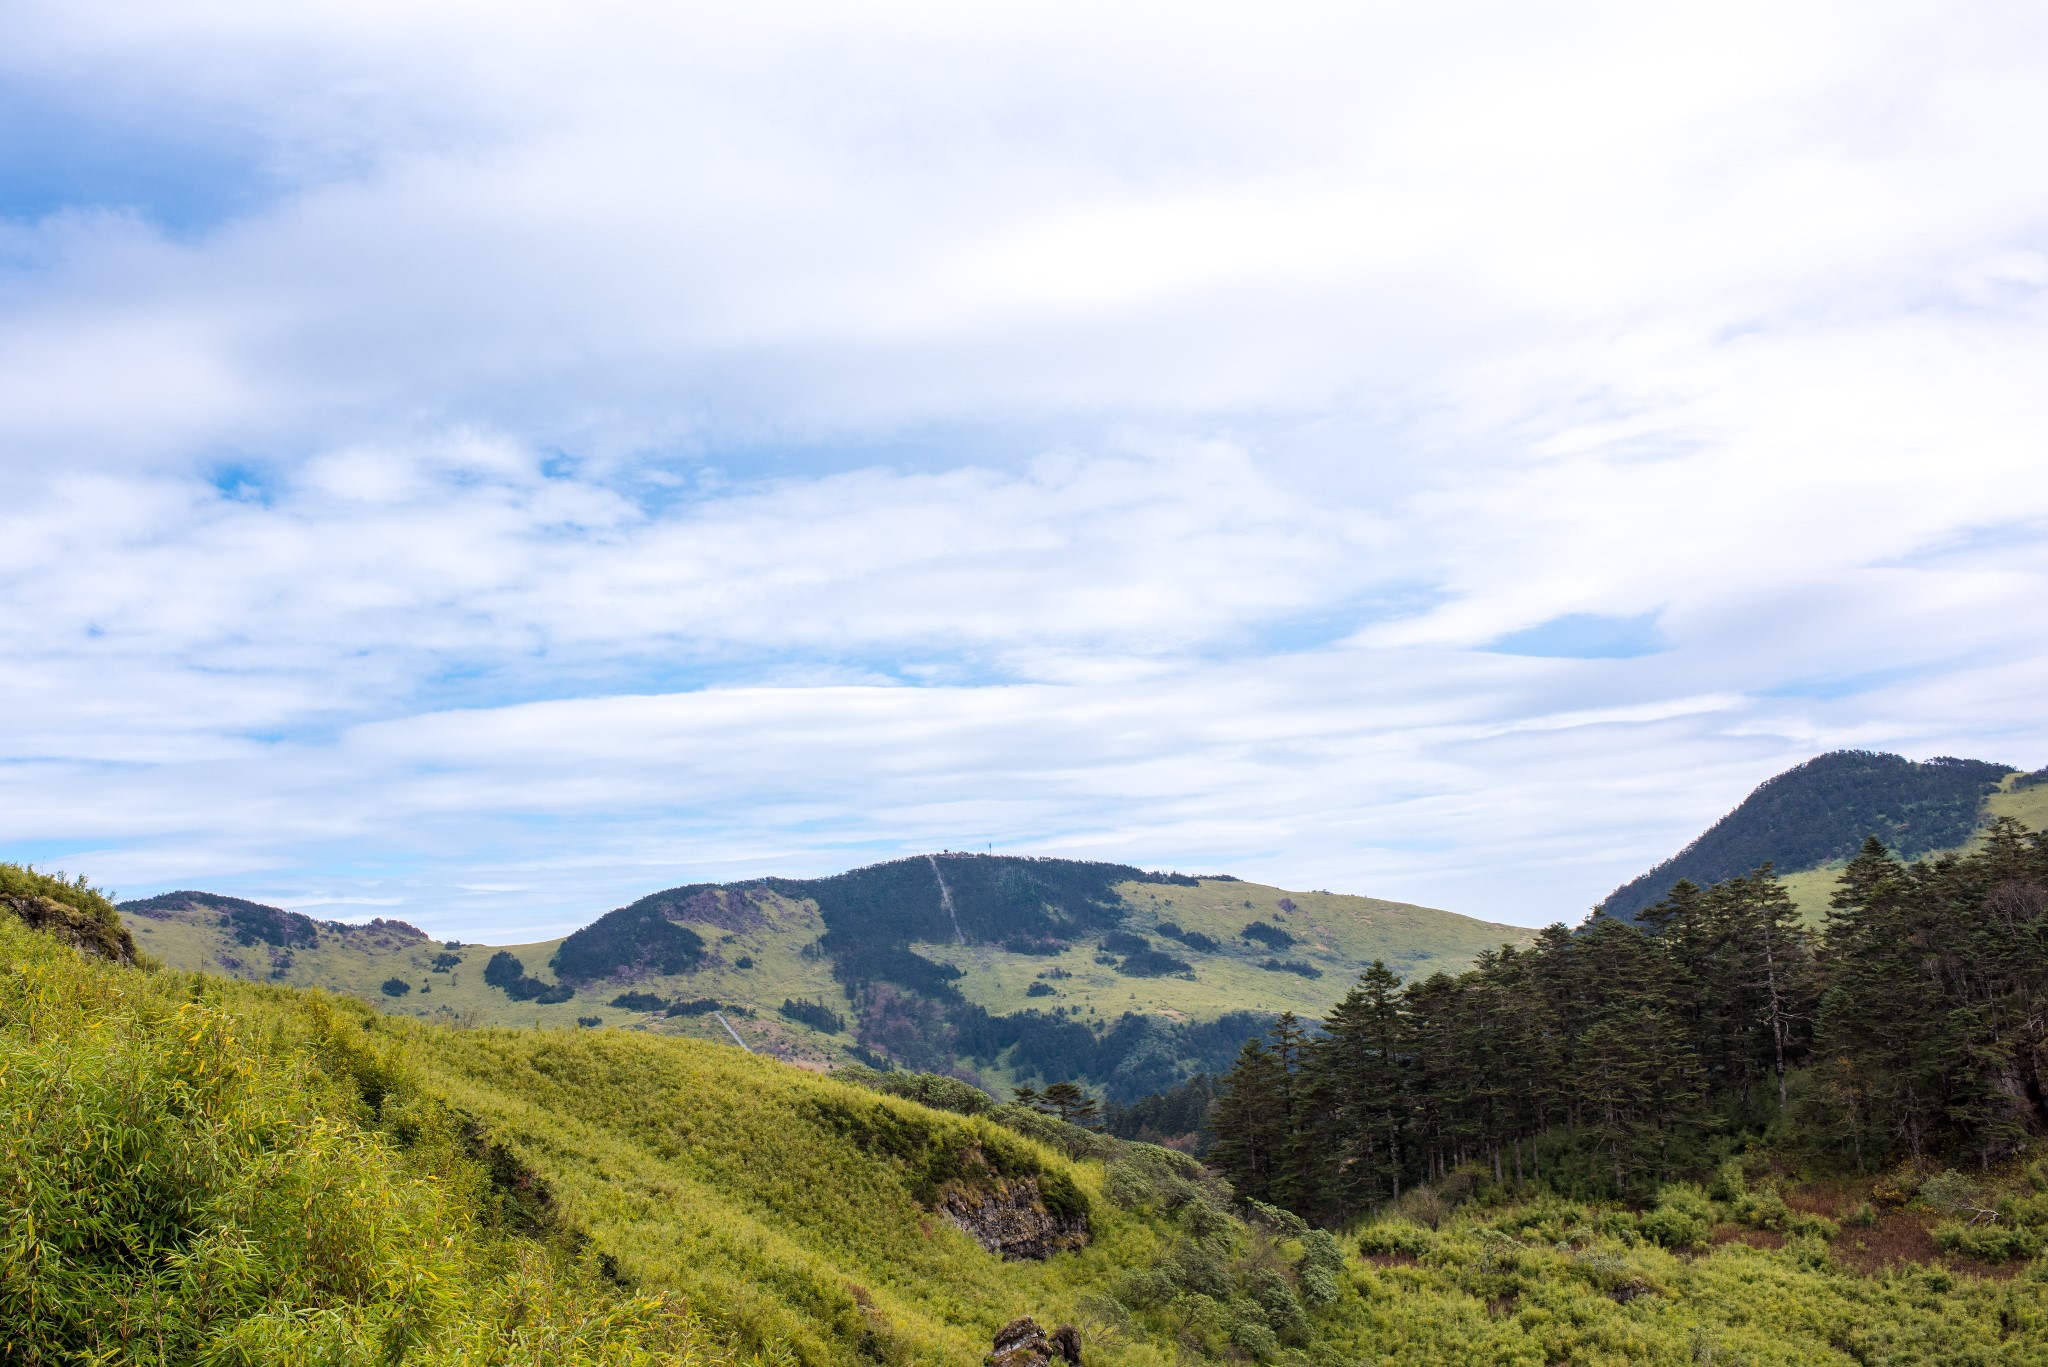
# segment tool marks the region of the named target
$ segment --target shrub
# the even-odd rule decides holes
[[[694,1017],[709,1014],[719,1009],[720,1004],[716,999],[700,998],[674,1003],[667,1008],[665,1015],[670,1018],[683,1017]]]
[[[1746,1194],[1735,1203],[1735,1213],[1738,1220],[1757,1229],[1783,1232],[1792,1214],[1776,1188],[1767,1187],[1759,1191]]]
[[[1312,979],[1323,977],[1323,970],[1303,960],[1283,960],[1269,958],[1258,964],[1260,968],[1270,971],[1285,972]]]
[[[946,1075],[905,1071],[884,1072],[856,1066],[836,1069],[832,1077],[879,1093],[901,1097],[934,1108],[970,1116],[985,1114],[994,1108],[995,1103],[986,1093],[969,1083]]]
[[[1675,1249],[1702,1247],[1708,1242],[1713,1224],[1713,1206],[1705,1191],[1690,1183],[1667,1185],[1660,1190],[1656,1207],[1641,1217],[1639,1227],[1642,1234],[1663,1247]]]
[[[1145,952],[1152,949],[1151,943],[1145,937],[1127,932],[1115,931],[1103,936],[1100,941],[1100,947],[1103,952],[1113,954],[1132,954]]]
[[[1436,1247],[1436,1237],[1432,1231],[1407,1219],[1396,1218],[1381,1220],[1365,1226],[1358,1236],[1359,1251],[1366,1256],[1400,1255],[1419,1258]]]
[[[635,991],[630,991],[615,996],[609,1003],[612,1007],[637,1012],[651,1012],[664,1010],[670,1005],[669,1000],[657,994]]]
[[[1190,949],[1206,953],[1215,953],[1221,949],[1221,943],[1209,935],[1199,932],[1188,932],[1180,937],[1180,941]]]
[[[1296,943],[1295,937],[1288,932],[1262,920],[1254,920],[1246,925],[1240,932],[1241,938],[1263,944],[1276,952],[1290,948]]]
[[[1973,1226],[1954,1220],[1946,1220],[1937,1225],[1932,1232],[1936,1244],[1945,1251],[1962,1254],[1988,1262],[2001,1262],[2016,1258],[2030,1258],[2039,1254],[2043,1247],[2043,1231],[2009,1226],[1987,1225]]]
[[[380,991],[386,996],[396,998],[409,994],[412,990],[411,984],[405,980],[394,976],[385,980],[380,986]]]
[[[1183,960],[1160,951],[1147,949],[1143,951],[1129,954],[1120,962],[1116,964],[1116,971],[1126,976],[1139,977],[1160,977],[1193,971],[1190,965]]]
[[[594,1028],[603,1025],[603,1018],[599,1016],[579,1016],[577,1019],[579,1028]]]
[[[1055,995],[1055,989],[1045,982],[1041,981],[1033,981],[1026,989],[1026,996],[1032,998],[1040,998]]]

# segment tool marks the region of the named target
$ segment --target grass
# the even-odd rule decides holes
[[[1077,944],[1060,956],[1024,955],[989,946],[917,945],[917,953],[960,968],[967,974],[956,985],[970,1001],[996,1014],[1061,1007],[1084,1019],[1112,1019],[1128,1010],[1205,1021],[1235,1010],[1321,1015],[1374,958],[1384,958],[1406,977],[1464,970],[1484,950],[1529,942],[1533,932],[1402,903],[1322,892],[1295,892],[1244,882],[1204,880],[1195,887],[1130,883],[1117,888],[1130,909],[1123,928],[1191,964],[1194,977],[1130,978],[1098,962],[1094,939]],[[1278,926],[1297,940],[1283,957],[1306,960],[1325,972],[1319,980],[1261,969],[1275,951],[1238,935],[1254,919]],[[1200,952],[1156,932],[1162,921],[1209,936],[1222,947],[1214,953]],[[1039,980],[1053,988],[1052,996],[1027,997],[1027,989]],[[1056,968],[1071,976],[1041,976]]]
[[[1271,1210],[1229,1208],[1228,1193],[1178,1154],[1096,1137],[1010,1107],[979,1118],[940,1112],[705,1041],[626,1031],[464,1028],[393,1016],[324,993],[98,963],[0,914],[0,1321],[0,1363],[720,1363],[752,1358],[827,1366],[979,1362],[995,1328],[1017,1314],[1082,1325],[1091,1367],[1160,1367],[1187,1362],[1356,1363],[2038,1363],[2048,1357],[2048,1262],[2021,1258],[1977,1276],[1969,1259],[1897,1264],[1893,1207],[1864,1225],[1803,1213],[1799,1190],[1694,1188],[1672,1188],[1649,1213],[1485,1188],[1484,1174],[1461,1172],[1465,1206],[1427,1190],[1340,1241]],[[935,1193],[991,1171],[1065,1184],[1089,1209],[1092,1243],[1041,1262],[999,1261],[934,1213]],[[2048,1219],[2048,1165],[2032,1165],[2022,1186],[1943,1174],[1873,1187],[1924,1229],[1944,1211],[1996,1204],[2004,1221]],[[1930,1238],[1977,1246],[1940,1223]]]

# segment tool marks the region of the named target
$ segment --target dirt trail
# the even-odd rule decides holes
[[[937,883],[942,905],[947,913],[955,931],[957,942],[964,945],[965,941],[949,890],[938,865],[936,855],[928,854],[927,858],[931,865]]]

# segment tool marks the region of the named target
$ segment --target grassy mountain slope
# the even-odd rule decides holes
[[[1866,836],[1876,834],[1906,859],[1965,847],[1995,815],[2027,816],[2040,810],[2045,790],[2006,765],[1944,757],[1916,764],[1895,755],[1843,750],[1823,755],[1770,778],[1679,853],[1615,890],[1599,905],[1600,914],[1628,919],[1657,902],[1682,878],[1703,886],[1747,873],[1771,861],[1810,918],[1825,908],[1835,869],[1854,854]]]
[[[1723,1231],[1703,1194],[1675,1188],[1668,1201],[1685,1218],[1486,1192],[1446,1218],[1435,1192],[1340,1242],[1279,1215],[1231,1208],[1228,1194],[1177,1154],[1108,1140],[1006,1107],[1006,1127],[873,1094],[729,1048],[621,1032],[469,1030],[387,1017],[322,993],[99,963],[0,909],[0,1105],[12,1180],[0,1185],[0,1363],[722,1363],[758,1347],[762,1361],[836,1364],[976,1363],[995,1327],[1019,1313],[1081,1325],[1090,1367],[1205,1362],[1328,1364],[2030,1363],[2048,1340],[2048,1269],[1997,1281],[1957,1267],[1902,1266],[1868,1275],[1831,1246],[1826,1220]],[[1003,1261],[951,1226],[934,1208],[947,1190],[992,1187],[991,1165],[1067,1188],[1086,1205],[1093,1241],[1042,1261]]]
[[[1069,1014],[1101,1017],[1132,1009],[1206,1020],[1230,1011],[1321,1013],[1372,960],[1382,958],[1405,977],[1467,968],[1480,952],[1531,940],[1527,929],[1488,923],[1408,904],[1326,892],[1295,892],[1243,882],[1204,879],[1189,886],[1121,883],[1115,890],[1128,909],[1119,928],[1148,940],[1150,948],[1187,962],[1193,972],[1134,978],[1099,960],[1100,936],[1051,956],[1018,953],[996,945],[914,944],[917,954],[963,969],[958,990],[991,1012],[1064,1007]],[[1245,939],[1243,930],[1260,922],[1288,938]],[[1321,976],[1260,966],[1270,962],[1306,964]],[[1193,934],[1216,941],[1214,949],[1188,944]],[[1045,983],[1050,996],[1027,997],[1033,983]],[[1175,927],[1180,934],[1161,933],[1161,924]]]
[[[1459,970],[1483,950],[1528,940],[1530,932],[1408,904],[1067,861],[949,855],[907,859],[821,880],[770,880],[724,887],[696,885],[653,894],[563,939],[509,946],[444,944],[398,922],[348,927],[204,893],[176,893],[122,905],[138,944],[171,967],[348,993],[391,1014],[470,1025],[568,1026],[593,1023],[724,1042],[728,1022],[754,1048],[821,1067],[881,1053],[924,1067],[968,1065],[993,1086],[1044,1073],[1078,1057],[1074,1031],[1113,1032],[1128,1016],[1155,1023],[1148,1057],[1170,1052],[1179,1063],[1124,1079],[1123,1091],[1172,1083],[1171,1070],[1221,1066],[1268,1015],[1284,1010],[1320,1014],[1376,956],[1405,971]],[[535,985],[573,990],[521,997],[485,981],[486,968],[508,951]],[[1071,1065],[1104,1082],[1136,1044]],[[1191,1043],[1181,1025],[1233,1021],[1213,1040]],[[666,1013],[660,1004],[718,1002],[723,1016]],[[781,1013],[792,1000],[817,1005],[802,1021]],[[972,1009],[1003,1018],[992,1030]],[[1020,1028],[1040,1041],[1017,1048]],[[1047,1044],[1054,1024],[1068,1037]]]

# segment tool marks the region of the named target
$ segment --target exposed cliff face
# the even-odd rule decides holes
[[[0,895],[0,910],[11,912],[31,928],[63,940],[86,953],[128,965],[135,964],[135,947],[130,932],[116,921],[112,923],[49,897]]]
[[[937,1210],[989,1251],[1007,1259],[1046,1259],[1056,1252],[1082,1247],[1090,1240],[1086,1215],[1063,1217],[1048,1210],[1037,1177],[1021,1177],[964,1185],[950,1182],[941,1192]]]

